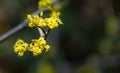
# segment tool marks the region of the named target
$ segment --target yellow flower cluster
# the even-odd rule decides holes
[[[45,37],[41,37],[38,39],[33,39],[30,45],[29,45],[22,40],[20,39],[15,43],[14,48],[14,52],[18,54],[18,56],[23,56],[24,54],[24,52],[29,51],[33,52],[33,55],[36,56],[40,54],[41,54],[44,49],[46,50],[46,53],[50,48],[50,46],[49,46],[44,38]]]
[[[22,40],[20,39],[15,43],[14,48],[14,52],[18,54],[18,56],[23,56],[25,51],[27,51],[28,47],[28,46],[29,45]]]
[[[38,8],[46,7],[47,9],[51,10],[52,8],[52,0],[40,0],[38,3]]]
[[[32,39],[32,42],[29,44],[25,43],[24,41],[19,39],[15,44],[14,47],[14,52],[18,54],[18,56],[23,56],[24,54],[24,52],[28,51],[32,52],[34,56],[36,56],[42,53],[43,49],[44,50],[47,52],[50,48],[50,47],[47,43],[45,39],[46,39],[48,34],[49,34],[50,30],[55,28],[59,26],[59,24],[63,24],[60,18],[59,19],[60,13],[61,12],[54,10],[52,3],[52,0],[40,0],[38,3],[38,7],[40,8],[44,7],[51,12],[49,16],[50,17],[44,18],[43,19],[43,15],[44,15],[42,11],[41,11],[39,15],[33,15],[35,16],[29,15],[27,15],[27,16],[29,20],[28,26],[31,27],[36,27],[41,29],[44,35],[45,36],[42,36],[38,39]],[[49,30],[45,30],[45,27],[49,28],[47,29]]]
[[[49,16],[51,17],[43,18],[42,19],[43,13],[44,12],[40,12],[40,15],[37,15],[33,16],[29,15],[27,16],[29,20],[29,27],[34,27],[34,26],[42,28],[47,27],[49,27],[51,29],[55,28],[59,26],[59,24],[63,24],[60,18],[59,19],[60,13],[61,12],[54,10],[52,3],[52,0],[40,0],[38,3],[38,7],[40,8],[45,7],[52,12],[51,13]]]
[[[59,24],[63,24],[60,19],[59,17],[60,13],[61,12],[53,11],[50,15],[50,17],[44,19],[42,18],[43,14],[43,12],[40,13],[40,16],[38,15],[33,16],[33,17],[30,15],[28,15],[29,23],[29,27],[33,27],[36,26],[41,28],[48,27],[51,29],[58,27]]]
[[[53,12],[51,13],[49,18],[46,18],[46,21],[49,28],[52,29],[58,27],[59,24],[63,24],[60,18],[59,19],[60,13],[60,12],[55,11],[51,11]]]
[[[31,44],[30,45],[30,51],[34,52],[33,53],[34,56],[35,54],[35,56],[39,54],[45,49],[47,53],[47,51],[48,51],[50,47],[46,42],[44,38],[45,37],[41,37],[37,40],[38,39],[33,39]]]
[[[28,23],[29,27],[33,27],[36,26],[41,28],[42,26],[42,28],[46,26],[45,20],[42,18],[43,14],[43,12],[41,12],[39,17],[39,15],[36,15],[32,17],[31,15],[29,15],[27,16],[29,20],[29,25]]]

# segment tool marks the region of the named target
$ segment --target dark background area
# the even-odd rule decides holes
[[[52,46],[51,50],[47,53],[44,52],[40,55],[36,57],[33,56],[32,53],[27,52],[23,57],[18,57],[13,51],[13,46],[15,42],[19,37],[29,43],[31,39],[36,38],[40,37],[39,36],[37,29],[35,28],[24,27],[24,28],[8,38],[1,42],[0,43],[0,73],[120,73],[120,33],[119,35],[120,29],[120,1],[118,0],[61,0],[58,5],[62,8],[61,11],[61,18],[64,24],[65,25],[60,25],[59,28],[53,29],[50,33],[47,39],[48,43]],[[38,0],[1,0],[0,3],[0,35],[2,35],[16,26],[20,23],[26,18],[27,14],[29,14],[37,10],[37,4]]]

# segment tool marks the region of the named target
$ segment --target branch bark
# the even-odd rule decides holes
[[[24,29],[22,28],[28,25],[26,24],[30,21],[26,18],[25,20],[12,29],[7,32],[1,36],[0,37],[0,42],[1,42],[6,39],[10,36],[14,34],[22,29]],[[40,9],[36,11],[33,13],[32,12],[32,16],[33,16],[40,13],[41,11],[45,11],[46,9],[47,8],[44,8]]]

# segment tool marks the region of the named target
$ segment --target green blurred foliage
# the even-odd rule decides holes
[[[99,70],[94,68],[84,66],[82,67],[81,67],[78,69],[76,73],[101,73]]]

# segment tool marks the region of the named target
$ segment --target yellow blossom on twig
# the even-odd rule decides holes
[[[29,45],[22,40],[20,39],[15,43],[14,48],[14,52],[18,54],[18,56],[23,56],[25,51],[27,51],[28,46]]]
[[[18,54],[18,56],[23,56],[24,54],[24,52],[28,51],[32,52],[34,56],[36,56],[40,54],[45,50],[47,52],[50,48],[51,47],[47,44],[46,39],[50,31],[51,30],[58,27],[60,25],[58,24],[63,24],[60,18],[59,17],[61,13],[58,11],[54,10],[52,2],[52,0],[40,0],[38,4],[39,9],[40,8],[45,7],[48,11],[49,9],[50,13],[49,17],[43,18],[44,14],[42,10],[39,15],[33,15],[35,16],[29,15],[27,15],[27,17],[29,20],[28,26],[31,27],[37,27],[40,35],[41,37],[38,39],[32,39],[32,42],[29,44],[25,43],[24,41],[19,39],[15,44],[14,47],[14,52]],[[46,28],[47,26],[47,30]]]
[[[40,0],[38,3],[38,8],[46,7],[47,9],[51,10],[52,8],[52,0]]]
[[[50,17],[45,19],[47,24],[50,29],[51,29],[55,28],[59,26],[59,24],[63,24],[60,18],[59,19],[60,13],[60,12],[53,11],[50,15]]]
[[[29,20],[29,25],[28,23],[29,27],[33,27],[36,26],[42,28],[40,27],[45,27],[46,25],[46,24],[43,18],[42,19],[43,13],[42,11],[40,14],[40,16],[38,15],[33,16],[33,17],[30,15],[27,16]]]
[[[42,18],[43,14],[43,12],[40,13],[40,16],[36,15],[32,17],[31,15],[28,15],[29,23],[29,27],[34,27],[34,26],[42,28],[47,26],[51,29],[58,27],[59,24],[63,24],[60,18],[59,19],[60,13],[61,12],[53,11],[50,15],[50,17],[44,19]]]
[[[31,44],[30,45],[30,51],[32,51],[34,56],[41,54],[44,49],[46,50],[46,53],[49,49],[51,47],[47,44],[45,39],[43,38],[45,37],[41,37],[38,39],[33,39]]]

